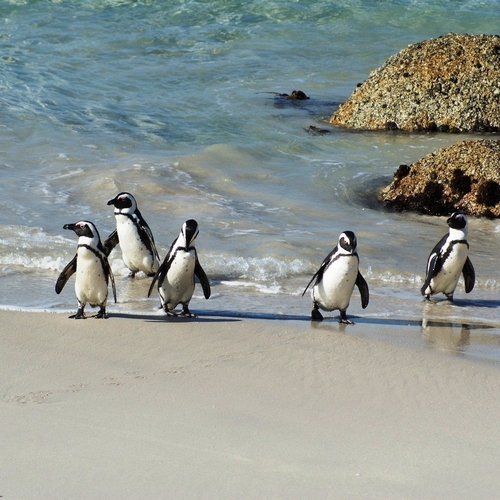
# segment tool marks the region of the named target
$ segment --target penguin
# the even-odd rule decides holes
[[[355,234],[351,231],[345,231],[340,234],[337,245],[327,256],[304,290],[302,297],[312,284],[311,294],[313,302],[311,316],[312,321],[322,321],[323,317],[319,310],[332,311],[338,309],[340,313],[339,324],[354,324],[347,318],[346,313],[355,284],[360,291],[362,308],[366,308],[369,302],[369,288],[359,269],[359,257],[356,251],[357,241]]]
[[[151,230],[138,209],[136,201],[133,195],[127,192],[121,192],[112,199],[107,202],[107,205],[114,205],[114,212],[116,223],[116,230],[108,236],[103,245],[108,253],[119,243],[122,253],[122,257],[125,264],[130,271],[129,277],[134,278],[136,273],[140,271],[144,272],[148,277],[153,277],[158,269],[159,265],[159,257]]]
[[[427,261],[426,276],[424,284],[421,289],[421,293],[429,300],[430,296],[442,292],[449,301],[453,301],[453,295],[457,285],[460,275],[463,274],[466,294],[471,292],[474,287],[475,281],[475,273],[474,268],[468,256],[469,245],[467,241],[467,220],[464,214],[455,210],[447,220],[449,231],[435,246],[429,256]]]
[[[209,299],[211,292],[209,280],[199,262],[194,242],[199,232],[197,222],[191,218],[183,224],[179,235],[172,244],[168,253],[153,279],[148,292],[149,297],[157,280],[161,306],[169,316],[195,317],[189,310],[189,303],[194,292],[195,284],[194,277],[196,276],[201,284],[205,299]],[[175,313],[174,310],[179,303],[184,307],[180,313]]]
[[[106,307],[108,295],[108,283],[111,279],[114,300],[116,304],[116,289],[113,274],[98,232],[94,224],[88,221],[80,221],[76,223],[63,225],[63,229],[74,231],[78,237],[77,252],[73,259],[66,265],[57,280],[55,287],[56,294],[60,293],[71,276],[76,272],[75,291],[78,302],[78,309],[75,315],[70,316],[70,318],[85,319],[84,309],[88,302],[92,308],[99,306],[99,311],[95,318],[106,318]]]

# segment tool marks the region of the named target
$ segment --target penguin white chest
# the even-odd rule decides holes
[[[92,306],[105,305],[108,293],[108,286],[102,264],[98,256],[91,251],[85,248],[79,248],[78,251],[76,276],[75,285],[75,292],[78,300],[83,304],[89,303]]]
[[[153,262],[153,257],[141,240],[136,226],[130,218],[122,215],[116,215],[116,224],[120,247],[121,247],[123,261],[128,268],[134,271],[139,271],[141,270],[150,273]]]
[[[192,297],[195,288],[194,277],[194,272],[196,260],[194,251],[188,251],[180,250],[177,251],[164,280],[159,287],[159,291],[164,301],[169,305],[169,309],[173,309],[180,303],[188,303]]]
[[[448,257],[446,258],[440,271],[432,280],[430,286],[436,292],[452,293],[456,288],[459,278],[468,255],[468,246],[464,243],[455,243]]]
[[[314,286],[312,292],[312,298],[323,310],[330,311],[337,309],[344,310],[348,307],[358,274],[358,261],[357,256],[347,255],[340,257],[329,265],[325,270],[321,282]]]

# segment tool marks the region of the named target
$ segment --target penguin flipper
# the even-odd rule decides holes
[[[205,272],[204,271],[197,258],[196,260],[194,272],[195,275],[198,279],[202,287],[205,299],[209,298],[211,294],[211,289],[210,284]]]
[[[117,304],[117,298],[115,282],[113,273],[110,265],[107,259],[107,258],[104,260],[106,269],[105,271],[111,281],[113,294],[115,304],[116,302]]]
[[[160,260],[158,252],[155,243],[152,231],[151,230],[147,223],[138,209],[136,209],[136,213],[137,217],[136,218],[137,226],[139,230],[145,238],[142,238],[149,243],[148,247],[152,254],[159,260]]]
[[[430,256],[428,262],[426,274],[426,278],[424,284],[421,289],[421,294],[426,296],[425,291],[429,285],[432,279],[435,275],[437,270],[437,265],[439,254],[434,252]]]
[[[323,274],[324,269],[323,266],[313,275],[313,276],[310,281],[307,285],[302,293],[302,296],[305,296],[304,295],[314,281],[316,280],[315,284],[316,283],[320,280]]]
[[[55,288],[56,293],[59,294],[63,289],[65,285],[71,276],[76,272],[77,266],[77,255],[75,255],[71,261],[67,264],[59,276],[56,283]]]
[[[474,287],[475,283],[475,271],[473,266],[468,256],[463,267],[462,272],[465,284],[465,290],[467,294],[472,291]]]
[[[103,246],[104,252],[106,256],[109,256],[111,252],[119,242],[118,234],[116,228],[106,239],[103,244]]]
[[[155,284],[158,279],[160,280],[159,282],[161,283],[166,275],[170,267],[171,262],[170,261],[170,251],[169,253],[165,258],[161,265],[159,267],[150,285],[147,296],[150,297],[152,291]]]
[[[364,309],[368,306],[369,300],[369,290],[368,285],[366,281],[359,271],[358,272],[357,277],[355,283],[359,290],[361,296],[361,300],[362,308]]]
[[[322,263],[320,267],[313,276],[308,284],[303,291],[302,296],[304,295],[313,282],[316,284],[322,280],[324,272],[327,266],[330,262],[333,256],[338,250],[338,244],[325,258]]]
[[[442,259],[440,253],[441,249],[445,243],[449,235],[445,234],[434,247],[431,252],[428,258],[426,272],[426,276],[424,284],[421,289],[421,294],[426,296],[425,291],[429,285],[432,279],[440,270],[442,266]]]
[[[142,229],[143,233],[146,237],[146,240],[149,244],[149,249],[154,256],[159,260],[159,256],[154,240],[153,235],[149,227],[149,226],[141,224],[140,227]]]

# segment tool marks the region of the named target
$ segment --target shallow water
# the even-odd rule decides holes
[[[214,292],[207,303],[198,288],[191,305],[200,314],[309,318],[310,299],[300,294],[343,230],[352,229],[357,235],[362,271],[372,290],[370,305],[362,311],[356,291],[347,314],[376,325],[407,319],[432,326],[434,320],[453,325],[470,325],[469,343],[460,340],[458,352],[496,359],[500,357],[498,249],[500,222],[470,219],[469,240],[477,278],[476,289],[466,296],[460,283],[455,304],[424,304],[419,292],[429,251],[446,231],[445,219],[387,212],[376,202],[376,190],[389,183],[399,164],[410,163],[439,148],[472,136],[386,132],[355,132],[329,127],[328,118],[361,80],[393,54],[410,44],[450,32],[495,33],[497,2],[437,2],[387,1],[341,2],[197,1],[161,2],[105,1],[53,2],[21,1],[0,2],[3,25],[0,35],[2,116],[0,122],[0,307],[72,311],[77,307],[71,281],[59,297],[53,290],[57,276],[75,252],[76,238],[62,229],[63,224],[83,219],[94,221],[104,239],[114,228],[112,209],[105,203],[122,189],[133,193],[154,234],[163,258],[185,219],[195,218],[201,226],[197,246],[201,262],[211,280]],[[157,310],[158,297],[147,298],[148,278],[129,280],[118,249],[110,256],[118,287],[118,304],[109,304],[109,312]],[[312,98],[301,102],[278,98],[276,94],[301,89]],[[311,134],[310,125],[328,130],[327,134]],[[431,333],[418,338],[434,346]],[[483,347],[473,351],[470,338]]]

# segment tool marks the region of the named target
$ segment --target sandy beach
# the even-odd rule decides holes
[[[369,329],[384,327],[362,324],[342,328],[333,319],[314,327],[310,322],[203,317],[192,320],[166,320],[161,316],[112,316],[106,320],[71,321],[66,314],[1,311],[1,361],[0,365],[2,437],[0,459],[0,496],[5,499],[134,499],[138,498],[193,499],[308,499],[391,499],[498,498],[500,490],[500,371],[497,363],[474,361],[446,352],[388,343],[365,335]],[[412,328],[416,326],[388,325],[387,330]]]

